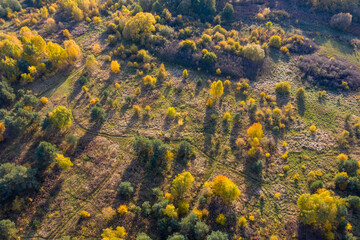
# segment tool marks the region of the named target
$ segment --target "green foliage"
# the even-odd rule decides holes
[[[280,48],[281,44],[281,37],[276,35],[274,35],[270,37],[269,41],[269,45],[272,47],[276,48]]]
[[[0,165],[0,201],[8,201],[11,199],[15,198],[16,195],[21,195],[22,192],[26,190],[31,190],[37,187],[37,182],[35,178],[35,172],[30,168],[32,167],[27,168],[23,166],[18,166],[14,164],[10,163],[5,163]]]
[[[134,189],[131,184],[131,183],[127,181],[125,182],[121,182],[118,188],[118,191],[121,196],[125,197],[129,197],[133,194],[134,190]]]
[[[264,164],[264,162],[262,160],[258,160],[252,165],[252,169],[255,173],[260,174],[262,171]]]
[[[15,99],[15,95],[12,88],[11,87],[7,82],[3,81],[1,81],[0,84],[0,108],[6,107],[7,106],[11,104]]]
[[[339,169],[342,172],[348,172],[346,173],[350,176],[356,176],[357,171],[359,168],[360,167],[358,163],[359,162],[354,159],[350,158],[343,161],[338,161]]]
[[[4,220],[0,220],[0,238],[4,240],[6,240],[15,239],[17,231],[15,224],[15,223],[8,219],[2,219]]]
[[[233,20],[234,16],[234,9],[232,5],[233,4],[227,3],[226,4],[224,7],[222,14],[222,18],[227,21]]]
[[[55,160],[58,150],[56,146],[48,142],[44,141],[41,141],[36,151],[36,155],[40,166],[48,165],[49,164]]]
[[[151,240],[151,239],[146,233],[142,232],[143,233],[140,233],[137,235],[136,240]]]
[[[77,144],[78,140],[78,138],[72,134],[68,134],[70,135],[67,135],[65,140],[67,141],[65,142],[71,146],[75,146]]]
[[[174,234],[168,237],[167,240],[186,240],[186,237],[185,236],[178,233],[174,233]]]
[[[217,62],[217,57],[215,53],[211,52],[206,52],[202,58],[204,62],[207,66],[211,66],[211,65],[215,64],[216,60]]]
[[[360,208],[360,197],[358,196],[348,196],[346,200],[349,205],[349,207],[355,210],[359,210]]]
[[[188,141],[184,141],[184,140],[179,143],[177,152],[176,159],[180,162],[186,164],[191,158],[193,154],[192,146]]]
[[[91,109],[91,114],[90,112],[91,119],[92,121],[101,122],[105,121],[106,115],[105,111],[104,110],[101,106],[102,105],[98,105],[96,106]]]
[[[12,13],[13,12],[18,12],[22,9],[21,6],[21,5],[18,0],[4,0],[0,1],[0,18],[7,18],[8,12]]]
[[[193,52],[195,52],[197,48],[196,45],[196,43],[194,41],[187,39],[182,41],[179,44],[179,48],[183,50],[189,50]]]
[[[142,212],[145,217],[149,216],[151,212],[151,207],[150,202],[146,201],[142,204]]]
[[[315,180],[317,181],[313,181],[310,185],[310,189],[312,193],[316,193],[317,190],[325,187],[324,186],[324,185],[322,181],[320,180]]]
[[[212,231],[212,233],[211,234],[207,236],[206,240],[229,240],[228,234],[220,231]]]

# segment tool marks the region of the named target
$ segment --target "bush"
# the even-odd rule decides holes
[[[185,141],[181,141],[179,144],[178,148],[177,153],[176,159],[184,164],[188,162],[192,155],[192,146],[189,142]]]
[[[187,238],[185,236],[178,233],[174,233],[174,234],[168,237],[167,240],[186,240]]]
[[[352,15],[349,13],[340,13],[333,16],[332,17],[330,21],[330,26],[339,30],[343,30],[343,31],[350,27],[352,20]]]
[[[343,89],[342,85],[345,81],[348,85],[350,90],[357,90],[360,86],[360,71],[358,67],[350,63],[343,60],[333,59],[328,59],[327,57],[315,55],[308,56],[304,56],[300,61],[298,65],[300,69],[304,72],[305,76],[310,83],[321,85],[329,88],[336,89]]]
[[[255,162],[252,166],[252,170],[256,173],[258,174],[261,173],[263,168],[264,164],[262,160],[259,160]]]
[[[105,120],[106,116],[106,114],[104,110],[101,106],[96,106],[91,109],[90,117],[91,115],[91,120],[94,121],[99,122],[103,122]]]
[[[59,129],[62,129],[67,127],[71,125],[71,110],[69,110],[65,107],[64,106],[60,106],[48,114],[49,118],[49,120],[53,126]]]
[[[299,101],[304,102],[305,98],[305,90],[304,88],[301,88],[297,89],[296,93],[296,97],[297,101]]]
[[[15,223],[10,220],[6,219],[4,219],[0,221],[0,238],[4,240],[16,239],[14,238],[16,238],[15,234],[17,233],[17,229],[16,228]]]
[[[152,240],[146,233],[142,232],[143,233],[139,233],[136,238],[136,240]]]
[[[195,239],[204,239],[204,238],[209,231],[209,227],[206,223],[199,221],[195,224],[194,229]]]
[[[243,56],[248,59],[252,61],[260,61],[264,59],[265,57],[265,51],[263,50],[259,44],[251,43],[252,44],[247,44],[243,49]]]
[[[228,234],[220,231],[212,231],[212,233],[211,234],[207,236],[206,240],[229,240]]]
[[[151,212],[151,207],[150,202],[146,201],[142,204],[142,212],[145,217],[149,216]]]
[[[77,144],[78,140],[78,138],[72,134],[68,134],[70,135],[67,135],[65,141],[66,139],[66,143],[72,146],[75,146]]]
[[[127,181],[125,182],[121,182],[118,188],[118,191],[121,196],[125,197],[129,197],[133,194],[134,190],[134,189],[131,184],[131,183]]]
[[[314,41],[304,37],[304,36],[299,35],[295,34],[293,35],[287,39],[284,39],[284,43],[286,43],[286,46],[290,52],[300,54],[309,54],[314,52],[318,50],[319,47],[318,46]]]
[[[167,111],[167,116],[168,116],[172,118],[175,116],[176,112],[175,108],[173,107],[169,107]]]
[[[56,154],[56,162],[61,169],[66,170],[70,169],[73,165],[73,163],[71,162],[69,157],[66,157],[62,154]]]
[[[57,152],[58,152],[56,145],[54,145],[48,142],[45,141],[41,141],[37,149],[36,154],[40,166],[48,165],[49,164],[55,160]]]
[[[290,82],[284,81],[286,82],[281,82],[277,84],[276,83],[275,89],[276,93],[282,95],[288,95],[290,94],[291,84]]]
[[[281,37],[276,35],[274,35],[270,37],[269,41],[269,45],[272,47],[276,48],[280,48],[281,44]]]
[[[359,210],[360,208],[360,197],[356,196],[348,196],[346,200],[349,205],[349,207],[355,210]]]
[[[1,81],[0,84],[0,108],[3,108],[9,105],[14,101],[16,96],[15,95],[12,88],[10,86],[7,82],[3,81]]]
[[[316,193],[317,190],[321,188],[324,188],[324,184],[321,180],[317,180],[313,182],[310,184],[310,189],[312,193]]]
[[[27,168],[23,166],[18,166],[14,164],[9,163],[0,164],[0,201],[8,202],[17,196],[21,196],[21,192],[31,190],[37,187],[37,182],[35,178],[35,172],[30,168],[32,167]]]
[[[193,52],[195,52],[197,48],[196,47],[196,43],[194,41],[187,39],[182,41],[179,44],[179,48],[183,50],[189,50]]]
[[[223,9],[222,16],[223,19],[227,21],[229,21],[233,19],[234,17],[234,10],[233,6],[229,3],[226,3],[226,4]]]

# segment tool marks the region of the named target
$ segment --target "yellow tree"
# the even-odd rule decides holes
[[[60,106],[56,108],[56,109],[49,113],[49,119],[53,126],[58,127],[56,128],[62,129],[67,127],[71,125],[71,110],[69,110],[65,107],[64,106]]]
[[[61,68],[65,65],[67,56],[65,50],[59,45],[55,43],[49,42],[48,42],[46,47],[47,51],[48,58],[52,64],[54,68]]]
[[[76,43],[75,41],[71,40],[65,40],[64,42],[64,46],[68,61],[71,63],[75,61],[81,56],[82,52],[80,48]]]
[[[221,197],[225,203],[230,203],[238,198],[241,192],[240,191],[236,185],[236,184],[232,182],[232,180],[223,175],[219,175],[215,177],[214,181],[209,183],[212,190],[215,195]]]
[[[117,74],[120,70],[120,64],[116,61],[112,61],[110,66],[113,73]]]
[[[211,85],[210,89],[210,93],[214,98],[218,99],[223,95],[223,91],[224,89],[223,84],[221,80],[217,80],[219,81],[214,81]]]
[[[176,198],[181,198],[184,194],[191,186],[191,185],[194,181],[194,179],[190,172],[184,171],[175,177],[172,183],[171,191],[172,195]]]
[[[62,154],[56,154],[56,162],[60,168],[65,169],[63,170],[67,170],[70,169],[73,165],[73,164],[70,160],[70,158],[66,157]]]
[[[103,228],[103,233],[101,234],[102,240],[120,240],[124,239],[127,235],[127,233],[124,227],[117,226],[116,229],[112,229],[112,227],[104,229]]]
[[[123,32],[123,34],[126,39],[131,40],[138,42],[138,41],[142,42],[144,41],[146,36],[150,35],[154,30],[155,32],[155,28],[154,23],[155,25],[156,21],[154,17],[151,13],[141,12],[139,12],[126,23]]]
[[[259,123],[254,123],[253,125],[248,128],[247,132],[248,136],[252,139],[256,138],[261,139],[263,136],[263,132],[262,125]]]

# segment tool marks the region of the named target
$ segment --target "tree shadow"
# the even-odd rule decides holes
[[[305,102],[303,98],[298,98],[297,101],[298,112],[300,116],[304,116],[305,112]]]

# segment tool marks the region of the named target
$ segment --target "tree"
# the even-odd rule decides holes
[[[180,142],[178,148],[176,159],[181,162],[185,164],[187,163],[187,162],[191,157],[193,153],[192,149],[192,145],[187,141],[184,141],[184,140]]]
[[[195,52],[197,48],[196,45],[196,43],[192,40],[187,39],[182,41],[179,44],[179,48],[183,50],[190,50],[191,52]]]
[[[113,229],[112,227],[104,229],[103,228],[103,233],[101,234],[102,240],[120,240],[126,237],[127,235],[127,233],[124,227],[117,226],[116,229]]]
[[[194,230],[195,238],[196,239],[204,239],[204,238],[209,231],[209,227],[206,223],[199,221],[195,224]]]
[[[210,89],[210,93],[214,98],[218,99],[223,95],[223,91],[224,89],[223,84],[221,80],[217,80],[219,81],[214,81],[211,85]]]
[[[350,27],[352,20],[352,15],[349,13],[341,13],[333,15],[330,21],[330,26],[336,29],[344,31],[348,28]]]
[[[167,240],[186,240],[186,237],[185,236],[178,233],[174,233],[174,234],[168,237]]]
[[[46,165],[50,163],[55,160],[57,152],[58,152],[56,145],[54,145],[48,142],[44,141],[41,141],[39,145],[36,152],[36,155],[39,162],[39,165]]]
[[[65,40],[64,43],[65,52],[69,63],[73,63],[75,61],[81,56],[82,52],[80,48],[76,43],[74,40]]]
[[[71,168],[73,165],[73,163],[71,162],[69,157],[66,157],[62,154],[56,154],[56,162],[60,168],[64,169],[62,170],[67,170]]]
[[[259,123],[254,123],[253,125],[248,128],[247,133],[249,137],[249,138],[253,139],[256,138],[260,140],[263,136],[263,132],[262,125]]]
[[[153,25],[157,22],[156,21],[154,17],[151,13],[141,12],[139,12],[133,17],[128,20],[128,21],[125,25],[123,32],[124,37],[128,40],[132,40],[136,42],[141,42],[143,43],[146,37],[152,34],[153,31],[155,31],[155,26]]]
[[[67,57],[67,53],[65,51],[60,45],[56,43],[48,42],[46,46],[46,50],[48,58],[54,68],[56,68],[60,69],[65,66]]]
[[[252,44],[247,44],[243,49],[243,56],[248,59],[255,62],[263,60],[265,57],[265,52],[261,47],[259,44],[251,43]]]
[[[229,240],[228,235],[227,233],[224,233],[220,231],[212,231],[212,233],[211,234],[207,236],[206,240]]]
[[[182,74],[183,78],[186,79],[190,76],[189,75],[187,69],[184,69],[183,73]]]
[[[103,122],[105,120],[106,116],[106,114],[104,110],[101,106],[96,106],[91,109],[91,114],[90,112],[91,119],[92,121]]]
[[[164,210],[163,209],[163,214],[171,219],[177,219],[178,217],[178,215],[174,205],[172,204],[168,204]]]
[[[15,100],[15,94],[13,93],[13,89],[8,83],[4,81],[0,81],[0,108],[2,108],[9,105],[10,104]]]
[[[6,240],[15,239],[17,231],[15,224],[15,223],[8,219],[4,219],[0,221],[0,238],[4,240]]]
[[[29,167],[27,168],[23,166],[19,166],[11,163],[0,164],[0,201],[8,201],[12,199],[17,195],[19,195],[24,191],[33,189],[37,187],[37,182],[35,178],[35,172]]]
[[[331,237],[332,233],[331,231],[336,229],[341,220],[341,217],[343,217],[343,213],[342,208],[345,204],[344,200],[334,196],[327,190],[323,189],[320,193],[312,194],[302,194],[299,198],[297,202],[298,208],[300,209],[299,216],[301,221],[305,224],[311,225],[315,229],[323,231],[327,235]]]
[[[214,181],[209,183],[212,190],[215,195],[220,197],[221,198],[222,198],[225,203],[230,203],[238,198],[241,192],[238,188],[235,183],[233,183],[230,179],[225,176],[221,175],[219,175],[215,177]]]
[[[211,52],[206,52],[203,56],[202,58],[204,62],[207,66],[211,66],[211,65],[215,64],[216,60],[217,62],[217,57],[215,53]]]
[[[174,179],[172,183],[171,191],[172,195],[176,198],[182,198],[184,194],[191,186],[191,185],[194,181],[194,179],[190,172],[185,171],[177,175]]]
[[[121,182],[118,188],[118,191],[120,195],[124,197],[128,197],[132,195],[134,191],[134,189],[131,184],[131,183],[127,181],[125,182]]]
[[[95,70],[97,68],[97,64],[98,64],[96,59],[94,55],[90,54],[92,55],[88,55],[86,59],[86,69],[91,72]]]
[[[66,107],[62,106],[58,106],[56,109],[49,113],[49,119],[52,125],[57,128],[62,129],[63,129],[71,125],[71,110],[68,110]]]
[[[111,68],[112,72],[116,74],[117,73],[120,71],[120,64],[116,61],[112,61],[111,64]]]
[[[233,4],[227,3],[226,4],[223,9],[222,16],[223,19],[227,21],[231,21],[234,17],[234,9],[232,5]]]

